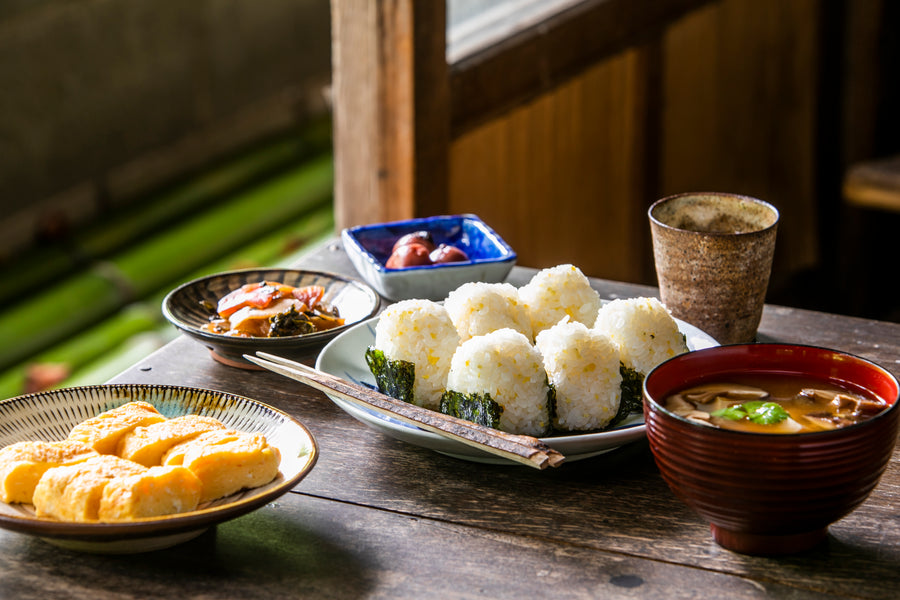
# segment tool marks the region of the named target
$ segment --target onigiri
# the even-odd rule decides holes
[[[525,306],[520,300],[518,289],[509,283],[494,283],[470,282],[462,285],[450,293],[446,299],[444,305],[457,330],[461,343],[473,337],[486,334],[499,329],[510,328],[523,334],[529,341],[533,339],[530,318]]]
[[[554,429],[575,432],[601,429],[607,426],[617,414],[621,399],[621,382],[620,363],[618,350],[609,337],[579,322],[564,320],[560,323],[542,331],[537,336],[535,346],[542,356],[549,381],[555,388],[555,413],[553,419]]]
[[[522,333],[507,327],[487,334],[473,337],[462,343],[453,355],[447,381],[447,390],[440,411],[514,434],[542,435],[550,431],[549,386],[541,355]]]
[[[441,304],[429,300],[409,299],[389,306],[382,312],[376,326],[374,349],[383,353],[384,361],[379,361],[368,351],[366,357],[381,392],[432,410],[439,410],[441,396],[444,391],[452,357],[459,344],[459,336],[446,310]],[[408,377],[400,372],[403,365],[412,366]],[[372,364],[377,363],[382,366],[376,367]]]
[[[534,334],[551,327],[567,317],[588,327],[593,327],[602,302],[597,291],[592,288],[588,279],[578,267],[570,264],[564,264],[544,269],[535,274],[530,281],[519,289],[519,298],[526,305]]]
[[[650,297],[635,298],[614,300],[604,305],[598,313],[594,327],[601,333],[606,335],[618,346],[621,363],[644,376],[662,362],[677,355],[688,351],[685,336],[679,330],[677,323],[658,299]]]

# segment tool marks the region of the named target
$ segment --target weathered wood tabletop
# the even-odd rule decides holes
[[[490,465],[461,461],[384,436],[350,417],[318,391],[273,373],[238,369],[215,362],[201,344],[182,336],[115,378],[114,382],[171,384],[217,389],[250,397],[282,409],[302,421],[315,436],[322,453],[314,470],[292,492],[254,512],[215,527],[194,540],[169,549],[138,555],[94,555],[68,551],[27,535],[0,530],[0,595],[4,598],[277,598],[300,597],[335,598],[895,598],[900,588],[900,464],[896,454],[878,487],[860,508],[831,527],[827,543],[805,554],[779,558],[746,557],[715,545],[706,524],[673,496],[659,475],[645,440],[604,455],[542,471],[522,466]],[[900,375],[900,325],[768,305],[760,329],[761,340],[823,345],[861,355]],[[355,274],[339,243],[332,242],[306,257],[299,267]],[[604,298],[655,294],[655,289],[596,279],[595,286]],[[516,267],[509,281],[525,283],[535,271]]]

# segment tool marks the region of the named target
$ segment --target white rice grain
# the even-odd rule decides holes
[[[588,279],[578,267],[570,264],[564,264],[544,269],[535,274],[529,283],[519,288],[519,296],[526,306],[530,316],[532,329],[535,334],[556,324],[566,317],[590,327],[594,325],[601,303],[598,292],[592,288]]]
[[[450,293],[446,299],[444,305],[457,330],[461,343],[475,336],[483,335],[504,328],[510,328],[523,334],[530,341],[532,337],[530,318],[524,304],[520,301],[517,287],[507,283],[493,283],[471,282],[462,285]]]
[[[488,394],[503,408],[498,429],[511,433],[530,435],[542,435],[549,429],[548,384],[541,356],[521,332],[505,328],[480,336],[473,337],[462,343],[453,356],[447,383],[448,389],[465,394]]]
[[[387,307],[382,313],[376,326],[375,348],[383,351],[388,358],[415,363],[415,380],[413,392],[413,403],[433,410],[439,410],[441,396],[444,392],[451,359],[459,344],[459,336],[446,310],[441,304],[427,300],[414,299],[402,301]]]
[[[549,380],[556,390],[556,412],[553,425],[556,429],[575,432],[601,429],[610,423],[617,413],[621,398],[621,378],[618,350],[613,342],[605,335],[580,323],[564,321],[539,333],[536,340],[536,348],[541,353]]]
[[[684,335],[679,331],[677,323],[658,299],[642,297],[627,299],[618,299],[605,304],[598,313],[595,329],[609,337],[618,347],[621,361],[627,366],[645,375],[651,370],[664,361],[688,350]]]

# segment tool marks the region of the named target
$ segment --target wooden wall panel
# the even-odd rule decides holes
[[[782,212],[772,281],[789,278],[796,271],[817,266],[819,205],[816,186],[817,130],[820,2],[813,0],[793,0],[789,2],[760,2],[756,0],[729,0],[698,10],[673,25],[662,40],[663,90],[660,139],[661,149],[660,195],[702,190],[735,192],[756,196],[772,203]]]
[[[819,215],[824,209],[817,187],[818,129],[821,3],[816,0],[761,2],[754,0],[724,0],[697,10],[671,24],[657,41],[650,40],[604,61],[531,102],[455,139],[451,145],[449,175],[451,212],[474,211],[488,220],[516,247],[522,264],[538,267],[574,261],[590,275],[643,283],[655,283],[645,210],[655,198],[686,191],[727,191],[757,196],[775,204],[782,213],[772,284],[788,281],[796,272],[821,266]]]
[[[463,135],[451,144],[449,174],[449,207],[451,212],[476,212],[508,240],[519,255],[519,264],[541,268],[562,263],[574,263],[589,275],[628,281],[644,280],[649,241],[644,184],[644,155],[647,52],[632,49],[590,68],[584,74],[532,102]]]
[[[367,12],[362,0],[332,0],[335,24],[334,58],[337,71],[335,82],[336,203],[339,225],[428,214],[474,212],[486,219],[516,248],[521,264],[540,268],[571,261],[589,275],[640,283],[655,283],[646,211],[655,198],[686,191],[726,191],[756,196],[774,203],[782,213],[773,277],[776,286],[807,270],[828,271],[829,232],[821,226],[834,221],[836,190],[820,189],[828,145],[840,136],[841,119],[827,119],[835,104],[822,101],[823,81],[829,81],[828,46],[840,9],[820,0],[725,0],[691,3],[693,8],[634,38],[630,47],[598,56],[595,64],[552,80],[532,97],[518,96],[500,112],[449,121],[440,116],[484,87],[501,88],[506,73],[545,67],[551,53],[528,36],[519,56],[507,47],[499,70],[472,58],[470,86],[460,84],[462,65],[453,65],[450,101],[440,81],[448,73],[441,61],[443,45],[414,32],[436,26],[441,16],[408,0],[380,0],[377,12]],[[360,19],[379,34],[370,39],[349,30]],[[449,139],[445,171],[441,171],[441,144],[435,139]],[[442,180],[446,177],[447,196],[441,199]],[[488,83],[478,75],[496,74]],[[613,7],[598,1],[594,9]],[[430,73],[426,83],[412,84]]]
[[[896,65],[886,68],[885,64],[892,64],[893,57],[888,53],[883,52],[886,43],[882,36],[882,31],[892,27],[889,13],[891,0],[855,0],[848,5],[845,36],[852,43],[847,44],[843,75],[847,79],[841,96],[844,105],[842,138],[843,144],[842,167],[848,167],[856,162],[879,156],[878,137],[886,132],[883,123],[879,132],[878,113],[882,103],[889,102],[890,95],[885,91],[892,82],[882,79],[882,74],[896,69]],[[900,144],[895,143],[893,148],[900,148]]]

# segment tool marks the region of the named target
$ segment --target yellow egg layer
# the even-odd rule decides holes
[[[117,455],[149,467],[162,464],[162,457],[170,448],[177,444],[188,440],[208,431],[226,428],[219,420],[211,417],[196,415],[186,415],[145,426],[139,426],[124,435],[119,441],[116,452]]]
[[[33,500],[37,516],[53,518],[64,521],[84,522],[97,521],[101,499],[106,485],[116,477],[122,477],[145,472],[146,468],[136,463],[110,455],[100,455],[74,465],[58,467],[47,470],[41,478],[34,491]]]
[[[200,499],[202,486],[200,480],[187,468],[175,466],[155,466],[143,472],[113,479],[104,487],[98,510],[98,520],[107,522],[124,521],[192,511],[196,509]]]
[[[181,465],[191,470],[201,480],[203,487],[201,502],[207,501],[232,494],[242,489],[260,486],[270,482],[277,476],[280,462],[280,453],[277,448],[270,446],[263,435],[245,433],[232,430],[218,430],[208,432],[173,447],[163,456],[163,465]]]
[[[78,424],[69,433],[68,440],[81,441],[90,445],[98,452],[102,454],[111,454],[115,453],[119,440],[126,434],[138,426],[144,426],[166,420],[151,404],[141,401],[133,401],[90,418]]]
[[[42,475],[48,470],[55,467],[74,464],[99,454],[83,442],[69,441],[46,442],[42,441],[27,441],[17,443],[0,449],[0,500],[9,503],[31,503],[35,488]]]

